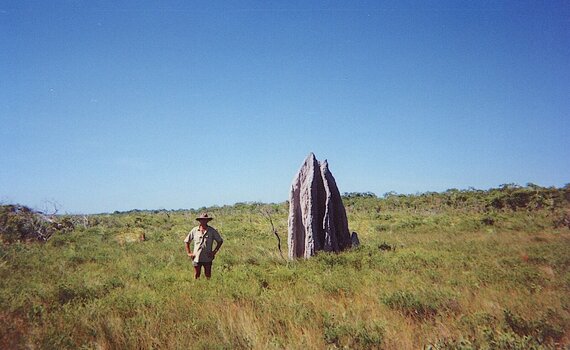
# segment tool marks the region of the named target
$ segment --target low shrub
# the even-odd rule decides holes
[[[405,315],[412,318],[421,320],[431,318],[440,313],[450,311],[455,312],[459,307],[456,300],[452,298],[450,294],[439,291],[418,292],[404,291],[399,290],[394,292],[386,294],[381,297],[381,302],[390,308],[401,312]]]
[[[326,312],[323,316],[323,336],[326,344],[337,347],[355,349],[378,349],[382,346],[385,334],[384,326],[376,322],[368,323],[361,322],[352,323],[348,322]]]
[[[521,337],[525,337],[536,340],[539,344],[559,342],[564,335],[564,332],[562,326],[558,324],[554,324],[551,320],[560,318],[554,311],[549,310],[545,316],[537,320],[527,320],[507,308],[503,312],[505,321],[509,328],[516,334]]]

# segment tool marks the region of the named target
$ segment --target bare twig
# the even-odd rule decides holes
[[[60,205],[57,201],[53,200],[45,200],[44,203],[44,213],[49,216],[56,216],[59,211]],[[50,207],[54,208],[51,210],[48,208]]]
[[[284,256],[283,255],[281,247],[281,241],[278,232],[275,227],[271,216],[270,211],[268,208],[263,208],[262,210],[261,208],[261,213],[265,215],[268,219],[270,223],[272,230],[272,231],[276,237],[278,242],[278,248],[280,255],[282,259],[286,260]]]

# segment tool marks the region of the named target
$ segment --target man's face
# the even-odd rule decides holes
[[[205,219],[200,219],[202,220],[198,220],[201,226],[207,226],[207,224],[209,220]]]

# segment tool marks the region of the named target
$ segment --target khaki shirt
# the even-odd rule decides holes
[[[193,260],[195,262],[212,262],[211,254],[213,250],[213,243],[214,239],[219,245],[223,240],[221,236],[215,228],[208,226],[205,232],[200,232],[199,226],[195,226],[190,232],[185,239],[184,242],[187,243],[194,241],[194,246],[193,253],[195,256]]]

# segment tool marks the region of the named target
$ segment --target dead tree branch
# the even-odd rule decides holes
[[[272,218],[269,208],[264,208],[260,210],[262,214],[267,217],[271,226],[273,234],[276,236],[278,244],[278,248],[280,255],[282,259],[286,260],[282,252],[281,245],[281,241],[278,232],[275,227]]]

